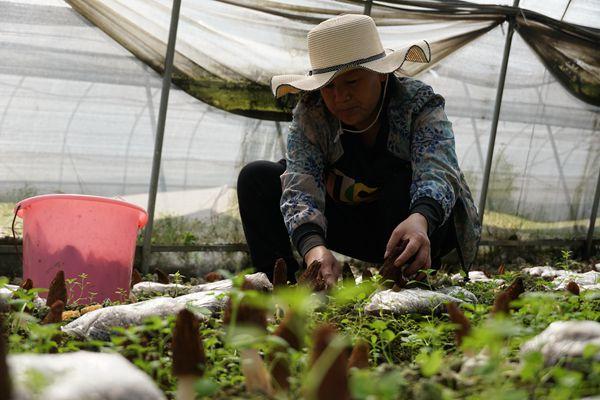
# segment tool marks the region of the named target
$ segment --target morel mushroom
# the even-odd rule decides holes
[[[178,377],[178,382],[176,400],[195,400],[194,380],[203,375],[206,358],[202,342],[199,331],[199,322],[193,313],[186,309],[184,309],[178,313],[173,333],[172,343],[173,365],[173,375]]]
[[[273,276],[273,287],[285,286],[287,283],[287,264],[283,258],[277,259],[274,267]]]
[[[47,307],[51,307],[55,302],[59,300],[63,302],[63,304],[67,304],[68,297],[67,296],[67,291],[65,281],[64,271],[61,270],[57,272],[50,285],[46,303]]]
[[[469,321],[464,314],[457,305],[456,303],[450,302],[446,303],[446,307],[450,320],[454,323],[458,325],[455,331],[455,339],[457,346],[461,346],[463,338],[469,334],[471,329],[471,326]]]
[[[328,367],[317,388],[315,393],[312,393],[307,397],[319,400],[327,400],[331,399],[350,400],[350,395],[348,379],[348,356],[345,349],[339,349],[339,352],[333,362]],[[313,335],[313,341],[314,345],[311,357],[311,367],[315,365],[326,350],[332,343],[337,335],[337,331],[333,325],[326,324],[317,328]]]

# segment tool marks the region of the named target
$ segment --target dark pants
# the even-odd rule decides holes
[[[298,269],[298,264],[294,257],[279,205],[282,192],[280,178],[285,170],[285,162],[255,161],[245,166],[240,172],[237,184],[238,201],[243,227],[255,270],[266,273],[271,278],[276,259],[284,258],[288,266],[288,278],[294,283],[294,274]],[[329,249],[360,260],[378,264],[382,263],[386,245],[394,228],[407,217],[410,203],[409,189],[411,181],[410,172],[406,171],[393,176],[383,185],[381,198],[373,202],[356,205],[339,204],[326,195],[325,216],[327,220],[327,231],[326,244]],[[432,265],[434,269],[440,267],[440,258],[456,247],[456,236],[451,217],[445,224],[437,228],[430,237]]]

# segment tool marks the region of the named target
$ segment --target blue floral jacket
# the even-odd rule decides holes
[[[467,269],[474,260],[481,232],[478,215],[469,189],[458,164],[452,127],[444,111],[445,102],[442,96],[434,93],[431,87],[418,80],[402,77],[397,79],[395,89],[391,91],[387,109],[389,126],[388,149],[394,156],[411,163],[413,176],[410,191],[412,204],[421,197],[429,197],[439,202],[444,212],[444,222],[448,219],[454,207],[454,219],[459,246]],[[287,143],[287,169],[281,177],[283,191],[280,204],[285,224],[290,235],[301,225],[309,222],[317,224],[326,232],[324,170],[343,155],[338,121],[327,110],[317,91],[303,96],[294,110]]]

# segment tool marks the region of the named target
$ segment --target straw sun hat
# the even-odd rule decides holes
[[[274,76],[271,81],[271,86],[274,96],[280,97],[286,94],[319,89],[327,84],[339,74],[353,68],[363,68],[381,73],[390,73],[401,68],[406,61],[428,63],[432,57],[428,43],[424,41],[406,47],[397,51],[389,50],[384,50],[374,21],[371,17],[365,15],[347,14],[328,19],[310,30],[308,34],[308,51],[312,70],[306,75],[282,75]]]

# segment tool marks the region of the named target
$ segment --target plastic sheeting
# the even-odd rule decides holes
[[[188,306],[200,318],[206,318],[200,310],[204,309],[212,312],[222,309],[227,301],[226,295],[232,288],[232,281],[228,279],[207,284],[195,286],[188,289],[191,293],[174,297],[156,297],[136,303],[111,306],[98,309],[85,314],[61,328],[63,332],[82,338],[94,338],[104,340],[109,340],[114,327],[126,327],[140,324],[144,319],[154,316],[163,317],[176,314]],[[250,275],[246,275],[245,279],[249,281],[258,289],[270,291],[274,290],[272,285],[265,273],[255,273]]]
[[[561,360],[566,363],[576,358],[583,358],[585,353],[586,347],[595,346],[600,346],[600,324],[596,321],[574,321],[557,321],[552,323],[541,333],[522,345],[520,350],[522,358],[527,354],[533,352],[540,352],[543,356],[546,365],[553,365],[557,363]],[[600,353],[597,352],[593,357],[593,361],[600,361]]]
[[[114,400],[162,400],[166,398],[150,377],[119,354],[97,353],[84,351],[62,354],[16,354],[7,356],[7,362],[10,374],[15,386],[15,393],[12,400],[27,400],[42,399],[65,400],[95,399]]]
[[[0,0],[0,177],[0,201],[18,200],[22,194],[65,192],[124,197],[146,207],[161,83],[159,75],[60,0]],[[514,35],[497,137],[484,230],[485,235],[501,238],[515,236],[523,238],[583,237],[587,228],[600,162],[599,109],[578,100],[564,89],[520,36]],[[196,218],[226,214],[236,217],[235,182],[240,166],[255,159],[277,160],[283,153],[287,124],[241,117],[210,106],[173,87],[170,97],[156,213]],[[479,196],[506,26],[497,27],[444,58],[418,77],[431,85],[447,99],[447,112],[455,130],[458,157],[476,200]],[[269,14],[258,21],[274,21],[266,31],[251,17],[260,12],[246,9],[246,18],[225,12],[235,6],[224,2],[205,2],[215,6],[208,21],[219,25],[233,42],[265,34],[275,45],[282,42],[299,61],[293,67],[304,71],[307,61],[302,55],[302,36],[317,19],[336,12],[341,2],[303,1],[324,11],[297,22]],[[594,3],[572,0],[563,20],[589,25],[596,22],[600,7]],[[553,0],[543,4],[550,16],[561,19],[567,1]],[[401,27],[382,26],[383,40],[401,42]],[[155,25],[166,38],[169,10],[164,10]],[[215,40],[213,52],[242,51],[244,46],[233,47]],[[272,71],[269,60],[255,58],[246,59]],[[2,234],[10,232],[10,218],[2,219]],[[345,2],[346,6],[362,12],[362,6]],[[522,7],[534,8],[537,3],[523,1]],[[277,36],[284,26],[290,35]],[[424,34],[433,26],[426,24],[421,27]],[[198,49],[208,49],[197,41]],[[201,2],[185,3],[193,7]],[[289,0],[290,6],[301,3]]]
[[[292,73],[302,75],[310,69],[306,47],[306,36],[309,29],[324,19],[342,12],[362,12],[362,6],[333,1],[316,6],[302,1],[290,5],[285,2],[225,1],[182,1],[178,32],[173,80],[187,92],[205,102],[225,110],[265,119],[290,119],[290,106],[280,108],[271,94],[269,83],[273,75]],[[167,0],[116,0],[98,1],[68,0],[75,9],[149,65],[159,71],[163,69],[171,2]],[[431,43],[432,63],[436,63],[449,54],[495,26],[502,20],[501,16],[484,20],[442,20],[433,18],[420,20],[417,25],[408,17],[389,11],[377,20],[384,47],[393,49],[404,47],[410,43],[423,39]],[[405,69],[412,74],[423,70],[427,66],[408,63]],[[290,14],[291,9],[300,12]]]
[[[338,13],[362,13],[363,2],[331,0],[317,4],[311,1],[297,1],[216,0],[183,2],[180,16],[174,81],[195,97],[223,109],[261,118],[282,118],[273,99],[266,92],[272,75],[307,73],[309,69],[305,38],[308,30],[317,23]],[[600,30],[564,23],[530,11],[492,5],[479,5],[471,3],[387,1],[385,6],[374,5],[370,12],[377,22],[385,48],[398,48],[425,38],[431,45],[434,64],[508,18],[515,22],[516,28],[564,86],[575,96],[593,105],[600,105],[600,56],[597,49],[600,38]],[[155,69],[162,71],[167,31],[163,28],[170,15],[170,2],[166,0],[111,0],[99,1],[67,0],[75,9]],[[427,69],[428,65],[417,64],[404,67],[410,75]],[[289,116],[289,107],[281,110]]]
[[[365,312],[371,314],[390,313],[398,315],[409,314],[431,314],[443,310],[443,305],[448,302],[463,303],[463,299],[469,302],[477,303],[477,298],[469,291],[460,287],[447,287],[435,291],[416,288],[417,289],[402,289],[396,292],[390,289],[374,293],[369,299],[364,308]]]
[[[581,291],[594,290],[600,290],[600,272],[592,270],[584,273],[557,269],[547,266],[539,266],[535,267],[525,268],[522,271],[532,276],[538,276],[546,280],[552,281],[552,286],[557,290],[566,290],[569,283],[572,282],[576,283]]]

